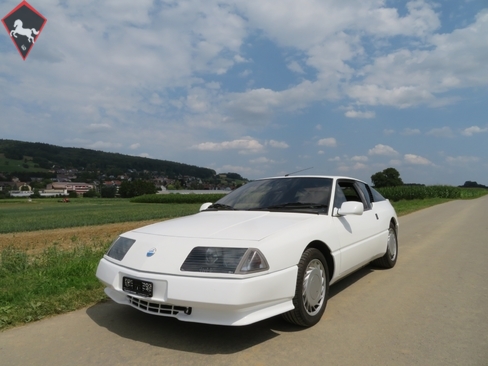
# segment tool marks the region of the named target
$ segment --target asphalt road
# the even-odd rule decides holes
[[[289,325],[277,317],[249,326],[236,328],[184,323],[171,319],[146,315],[130,308],[109,302],[0,333],[0,365],[250,365],[471,365],[488,366],[488,200],[487,196],[473,201],[454,201],[427,209],[400,218],[399,261],[393,270],[380,270],[370,267],[364,268],[352,276],[331,287],[331,296],[324,316],[319,324],[309,329],[302,329]]]

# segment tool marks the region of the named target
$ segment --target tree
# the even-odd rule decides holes
[[[124,181],[121,185],[119,191],[120,196],[124,198],[130,198],[146,194],[154,194],[158,191],[155,186],[152,182],[140,180],[136,180],[134,181]]]
[[[117,190],[116,186],[105,186],[101,188],[101,197],[104,198],[115,198],[117,191]]]
[[[98,192],[94,189],[91,189],[89,190],[83,194],[83,197],[88,198],[94,198],[99,196]]]
[[[376,188],[396,186],[400,186],[404,184],[400,177],[400,173],[394,168],[391,167],[386,169],[381,172],[378,172],[372,175],[371,178],[373,184]]]

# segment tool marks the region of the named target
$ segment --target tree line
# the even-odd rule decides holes
[[[166,176],[171,178],[179,176],[190,176],[202,179],[207,179],[215,176],[216,172],[211,169],[186,164],[163,160],[139,157],[115,153],[109,153],[101,151],[81,148],[63,147],[42,143],[35,143],[12,140],[0,139],[0,151],[7,159],[22,160],[26,157],[32,157],[32,160],[39,168],[50,169],[62,168],[67,169],[75,169],[87,171],[101,171],[105,172],[109,171],[114,175],[123,174],[129,170],[144,171],[156,171]]]

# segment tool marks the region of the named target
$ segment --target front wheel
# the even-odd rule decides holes
[[[324,313],[328,297],[329,283],[329,277],[326,259],[321,252],[314,248],[309,248],[303,253],[298,266],[298,271],[295,296],[293,302],[295,309],[283,314],[284,319],[289,322],[300,326],[309,327],[318,323]]]
[[[373,261],[372,264],[380,267],[389,269],[394,267],[396,263],[398,255],[398,243],[395,225],[391,221],[388,233],[388,237],[387,241],[386,252],[384,256]]]

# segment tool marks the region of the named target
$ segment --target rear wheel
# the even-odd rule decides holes
[[[396,263],[398,254],[398,243],[395,225],[391,221],[389,229],[387,243],[387,248],[386,252],[384,256],[373,261],[372,264],[380,267],[389,269],[394,267]]]
[[[309,248],[303,253],[298,266],[298,272],[295,296],[293,300],[295,308],[287,313],[283,314],[284,319],[289,322],[298,325],[306,327],[315,325],[321,318],[325,310],[328,296],[329,284],[329,278],[327,264],[325,258],[321,252],[314,248]]]

